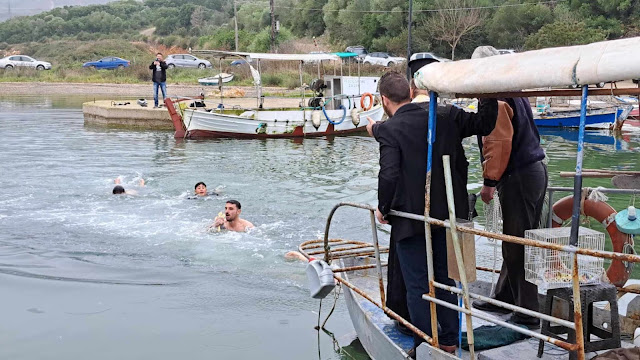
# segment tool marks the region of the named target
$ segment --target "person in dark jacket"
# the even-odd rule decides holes
[[[527,98],[509,98],[499,101],[500,112],[494,129],[490,135],[478,139],[482,154],[484,183],[480,195],[485,204],[491,202],[497,187],[503,219],[503,234],[523,237],[526,230],[537,228],[540,220],[548,179],[546,166],[543,162],[545,155],[540,145],[540,137],[534,121],[531,106]],[[502,241],[502,254],[504,259],[495,290],[495,299],[535,311],[539,310],[536,285],[525,280],[524,260],[524,246]],[[539,319],[515,313],[509,318],[513,322],[533,328],[539,327]],[[472,59],[500,54],[495,48],[488,46],[481,46],[475,50]],[[483,301],[474,301],[473,306],[482,310],[496,312],[509,312],[504,309]]]
[[[164,60],[162,53],[157,53],[155,61],[149,66],[149,69],[152,70],[152,78],[154,89],[154,108],[158,108],[159,103],[158,98],[158,88],[160,88],[162,92],[163,98],[163,102],[166,97],[166,70],[168,66]]]
[[[380,165],[378,191],[378,208],[375,214],[379,222],[392,224],[391,236],[395,239],[396,251],[407,291],[407,303],[412,323],[427,334],[431,335],[429,304],[420,297],[428,291],[428,280],[423,222],[388,215],[391,209],[417,214],[424,214],[425,198],[426,165],[428,145],[428,112],[418,105],[411,103],[409,84],[404,76],[396,72],[388,72],[380,79],[379,86],[383,107],[390,120],[376,124],[371,118],[366,130],[380,143]],[[447,220],[448,216],[442,155],[450,155],[451,159],[456,211],[466,215],[468,211],[466,184],[468,164],[461,143],[463,138],[474,135],[487,135],[493,130],[497,114],[497,102],[492,98],[482,103],[477,114],[466,112],[455,106],[440,106],[437,111],[436,139],[433,152],[432,182],[429,191],[431,202],[431,217]],[[447,276],[446,249],[446,234],[444,228],[432,227],[435,281],[454,286],[454,282]],[[458,331],[457,311],[437,306],[440,329],[440,347],[449,352],[455,351]],[[455,305],[456,295],[437,289],[436,296]],[[414,340],[416,347],[423,340],[415,335]]]

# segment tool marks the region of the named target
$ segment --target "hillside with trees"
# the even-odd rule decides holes
[[[467,57],[477,44],[490,44],[497,47],[521,50],[563,45],[571,45],[640,34],[640,0],[579,0],[537,1],[515,0],[414,0],[413,11],[413,51],[431,51],[446,57]],[[101,5],[61,7],[32,16],[14,18],[0,24],[0,47],[29,42],[47,42],[66,39],[93,41],[101,39],[118,39],[132,41],[155,42],[168,46],[234,49],[234,19],[233,0],[124,0]],[[398,54],[406,54],[408,0],[275,0],[275,17],[281,24],[277,41],[282,43],[293,38],[308,37],[324,37],[331,48],[338,51],[348,45],[360,44],[372,51],[388,51]],[[237,0],[237,12],[240,51],[269,51],[270,2],[264,0]]]
[[[53,81],[81,81],[88,77],[92,81],[143,81],[148,76],[145,62],[158,50],[173,53],[202,48],[228,50],[235,50],[234,0],[123,0],[88,6],[63,6],[31,16],[16,17],[0,23],[0,56],[19,53],[28,54],[53,62],[56,74],[24,75],[24,80]],[[640,35],[640,0],[413,0],[412,52],[430,51],[440,56],[457,59],[468,58],[477,45],[488,45],[520,51],[548,47],[580,44],[603,40]],[[269,0],[235,0],[238,32],[238,50],[254,52],[280,51],[284,52],[341,51],[350,45],[363,45],[370,51],[385,51],[406,57],[408,29],[408,0],[274,0],[274,16],[280,25],[275,40],[275,49],[271,49],[271,13]],[[83,62],[113,55],[126,57],[133,62],[130,75],[89,75],[78,70]],[[15,75],[3,74],[2,81],[23,81]],[[185,79],[197,79],[198,75],[185,73]]]

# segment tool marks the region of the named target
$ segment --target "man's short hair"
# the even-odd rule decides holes
[[[156,55],[164,55],[160,52],[157,52]]]
[[[194,189],[198,189],[196,188],[200,185],[202,185],[206,187],[206,184],[205,183],[201,181],[201,182],[196,183]]]
[[[115,194],[121,194],[125,193],[125,191],[124,187],[120,185],[116,185],[113,189],[112,193]]]
[[[235,200],[230,200],[226,201],[226,203],[235,205],[239,211],[241,209],[241,205],[239,201]]]
[[[410,91],[409,84],[405,76],[395,71],[386,72],[380,79],[379,86],[380,95],[387,97],[390,100],[395,103],[402,103],[410,100]]]

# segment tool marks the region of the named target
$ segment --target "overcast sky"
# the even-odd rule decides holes
[[[9,8],[13,17],[17,16],[32,15],[55,8],[69,5],[81,5],[104,4],[115,0],[27,0],[29,1],[21,0],[0,0],[0,21],[6,21],[9,17]]]

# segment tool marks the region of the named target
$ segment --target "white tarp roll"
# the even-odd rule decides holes
[[[497,93],[537,88],[563,87],[633,79],[640,78],[640,37],[600,42],[579,46],[551,48],[484,58],[451,62],[435,62],[422,67],[415,75],[416,85],[420,88],[430,90],[445,94]]]

